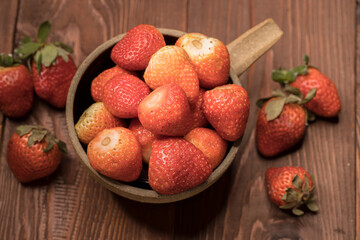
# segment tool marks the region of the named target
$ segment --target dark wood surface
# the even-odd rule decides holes
[[[360,11],[359,2],[354,0],[202,0],[174,0],[70,1],[2,0],[0,10],[0,52],[11,52],[25,34],[35,37],[37,26],[47,19],[53,24],[51,38],[65,42],[74,48],[73,58],[78,66],[97,45],[141,23],[190,32],[201,32],[229,43],[248,29],[267,18],[273,18],[284,32],[283,38],[239,78],[248,91],[251,101],[250,117],[238,156],[230,168],[220,180],[207,190],[192,198],[176,203],[155,205],[135,202],[118,196],[99,185],[86,171],[77,159],[67,134],[64,110],[56,110],[37,98],[31,115],[19,120],[9,119],[0,115],[1,126],[0,193],[0,239],[256,239],[360,239],[360,113],[360,79],[358,75],[360,67]],[[308,127],[305,138],[298,149],[273,159],[266,159],[260,156],[256,150],[254,135],[257,110],[255,102],[259,97],[268,96],[277,85],[271,81],[271,70],[280,67],[293,67],[301,63],[301,56],[306,53],[310,56],[310,63],[318,67],[335,82],[339,91],[343,107],[338,119],[319,119]],[[65,155],[58,170],[50,177],[28,184],[20,184],[11,173],[6,161],[6,149],[7,143],[16,126],[23,123],[35,123],[43,125],[56,133],[69,147],[69,154]],[[264,172],[269,166],[302,165],[316,176],[319,213],[296,217],[278,209],[267,198],[264,182]]]

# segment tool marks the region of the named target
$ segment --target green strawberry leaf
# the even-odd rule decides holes
[[[54,45],[63,49],[64,50],[69,53],[73,53],[73,50],[70,46],[60,42],[56,41],[54,44]]]
[[[20,136],[26,135],[26,134],[30,133],[31,130],[35,128],[37,128],[37,126],[31,125],[21,125],[17,127],[16,126],[15,132]]]
[[[302,101],[301,98],[293,94],[290,94],[290,95],[286,97],[286,102],[284,103],[300,103]]]
[[[303,182],[302,181],[298,175],[296,173],[295,176],[293,178],[292,183],[294,187],[298,189],[302,189]]]
[[[309,60],[308,54],[307,56],[306,53],[303,57],[304,64],[307,66],[308,66]]]
[[[43,44],[47,39],[50,33],[51,25],[49,22],[50,21],[46,21],[40,24],[37,35],[37,39],[38,43]]]
[[[317,205],[315,201],[310,201],[306,203],[307,208],[313,212],[315,212],[319,211],[319,207]]]
[[[275,82],[284,83],[282,84],[287,84],[295,81],[296,77],[293,71],[291,70],[277,69],[279,70],[274,70],[272,73],[272,78]]]
[[[281,113],[285,104],[286,100],[286,98],[278,98],[271,101],[267,104],[265,108],[265,112],[267,120],[267,121],[271,121],[277,118]]]
[[[41,51],[40,51],[36,52],[36,53],[34,57],[35,65],[36,65],[38,74],[40,74],[40,73],[42,66],[42,55]]]
[[[292,211],[292,213],[296,215],[296,216],[300,216],[304,214],[304,211],[301,210],[297,208],[293,208]]]
[[[295,78],[299,75],[304,75],[308,73],[308,69],[307,66],[303,65],[301,65],[297,67],[292,70],[294,72]]]
[[[56,142],[61,152],[66,153],[68,152],[67,148],[66,143],[57,138],[55,138],[55,142]]]
[[[286,191],[286,199],[284,200],[283,201],[287,203],[296,202],[297,202],[297,201],[299,197],[299,191],[298,193],[295,189],[291,188],[287,188]]]
[[[304,191],[309,191],[309,180],[307,176],[305,175],[304,174],[305,182],[302,189]]]
[[[294,94],[294,95],[299,97],[301,100],[303,97],[303,95],[299,89],[295,87],[288,85],[286,85],[285,88],[285,92],[292,94]]]
[[[4,59],[4,65],[7,66],[12,66],[13,64],[13,57],[10,55],[6,55]]]
[[[41,48],[42,44],[33,42],[29,42],[22,45],[18,48],[16,52],[18,53],[20,58],[25,59],[26,59],[30,56],[34,54],[35,54],[35,52]]]
[[[58,52],[58,55],[62,57],[65,62],[68,62],[69,58],[68,56],[68,52],[66,51],[62,48],[57,48]]]
[[[272,92],[272,97],[286,97],[286,94],[280,89],[274,89]]]
[[[279,207],[281,209],[290,209],[294,208],[297,204],[296,202],[290,202],[292,203],[287,203]]]
[[[46,140],[48,143],[44,150],[43,151],[43,152],[47,152],[51,150],[53,147],[55,143],[53,135],[49,135],[49,133],[46,137]]]
[[[257,107],[262,108],[268,100],[269,100],[273,97],[265,97],[267,98],[262,98],[257,100],[256,105]]]
[[[48,132],[46,129],[34,128],[36,129],[33,129],[31,134],[28,139],[27,145],[30,147],[37,143],[37,142],[41,142],[44,138]]]
[[[29,36],[25,36],[24,38],[20,43],[21,45],[31,42],[31,38]]]
[[[312,100],[314,98],[316,94],[317,90],[316,88],[312,88],[306,95],[301,104],[305,104]]]
[[[47,45],[46,44],[44,48],[40,50],[41,52],[41,60],[42,64],[46,67],[48,67],[53,63],[54,63],[58,54],[58,50],[57,49],[54,45],[50,44]]]
[[[3,57],[4,59],[4,53],[0,53],[0,66],[4,66],[4,62]]]

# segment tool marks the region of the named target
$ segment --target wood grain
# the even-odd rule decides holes
[[[141,23],[153,24],[158,27],[171,28],[189,32],[201,32],[228,43],[253,26],[267,18],[273,18],[284,32],[282,39],[244,73],[240,77],[241,82],[248,92],[251,100],[250,117],[237,158],[222,178],[207,190],[196,196],[177,203],[156,205],[138,203],[115,195],[93,180],[78,161],[73,150],[67,133],[64,110],[55,109],[36,97],[33,110],[28,117],[18,120],[0,118],[1,140],[0,177],[0,239],[318,239],[360,239],[360,80],[358,76],[360,67],[360,16],[359,1],[349,0],[318,1],[306,0],[299,1],[269,0],[266,5],[262,0],[189,0],[179,1],[157,0],[91,0],[58,0],[30,1],[3,1],[0,10],[0,51],[11,51],[26,34],[35,37],[38,25],[45,20],[50,20],[52,27],[51,39],[66,42],[74,48],[74,60],[78,66],[91,51],[104,41]],[[276,158],[268,159],[258,155],[255,142],[256,99],[269,95],[278,85],[271,81],[271,70],[280,67],[289,68],[300,64],[304,53],[310,55],[310,64],[316,66],[332,79],[338,88],[342,103],[342,111],[338,119],[319,119],[308,127],[304,140],[296,149]],[[23,123],[34,123],[43,125],[56,133],[69,147],[69,154],[64,155],[59,169],[49,177],[29,184],[20,184],[11,173],[6,162],[6,144],[15,127]],[[278,209],[268,200],[264,183],[264,172],[269,166],[302,165],[315,175],[320,212],[316,214],[307,213],[300,219]]]

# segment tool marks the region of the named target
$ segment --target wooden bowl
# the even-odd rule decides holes
[[[80,143],[75,131],[74,125],[78,120],[83,112],[94,102],[91,96],[90,89],[92,80],[101,72],[115,65],[110,58],[110,54],[112,47],[126,34],[121,34],[107,41],[94,50],[83,62],[78,69],[74,77],[69,90],[66,107],[66,118],[68,130],[73,147],[81,162],[92,176],[101,184],[108,189],[117,194],[126,198],[141,202],[156,203],[164,203],[173,202],[185,199],[195,195],[205,190],[218,180],[222,176],[232,163],[239,149],[241,139],[231,144],[226,156],[220,165],[215,169],[207,180],[197,187],[188,190],[174,195],[161,195],[151,189],[147,182],[147,174],[146,167],[138,181],[130,183],[125,183],[111,179],[100,174],[91,167],[86,152],[86,146]],[[275,43],[281,37],[282,32],[272,20],[269,19],[264,22],[251,29],[227,46],[231,56],[232,67],[230,71],[230,77],[229,82],[241,85],[237,76],[242,72]],[[237,54],[243,52],[243,47],[247,47],[244,42],[249,42],[254,37],[259,38],[261,34],[267,34],[270,25],[270,32],[278,32],[271,37],[272,41],[262,41],[257,47],[261,50],[256,50],[257,55],[252,54],[244,58]],[[169,29],[159,28],[159,30],[164,36],[167,45],[173,45],[176,41],[185,32]],[[235,66],[233,62],[237,63]]]

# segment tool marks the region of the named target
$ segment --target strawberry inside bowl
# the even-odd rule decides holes
[[[179,201],[193,196],[205,190],[218,180],[225,172],[229,167],[237,155],[241,141],[241,137],[235,140],[231,139],[226,150],[226,154],[223,160],[216,166],[208,177],[198,185],[187,190],[170,194],[161,194],[157,191],[153,190],[149,183],[148,165],[144,163],[140,176],[134,181],[126,182],[113,179],[102,174],[95,170],[90,163],[87,153],[87,145],[80,141],[75,129],[75,123],[77,123],[86,109],[95,102],[90,91],[92,81],[102,72],[107,69],[114,67],[115,65],[111,58],[111,52],[113,48],[126,34],[121,34],[107,41],[94,50],[82,63],[74,77],[69,90],[66,107],[66,117],[68,130],[72,144],[79,159],[91,175],[102,185],[113,192],[123,197],[141,202],[156,203],[165,203]],[[164,37],[166,45],[174,45],[178,39],[186,33],[176,30],[159,28],[159,30]],[[237,64],[236,71],[231,67],[227,84],[233,84],[241,86],[238,76],[240,72]],[[248,62],[248,66],[257,59],[256,57]],[[137,74],[142,79],[144,72],[142,71]],[[275,41],[267,48],[260,50],[263,52],[267,50]],[[128,123],[130,123],[130,119],[127,119]]]

